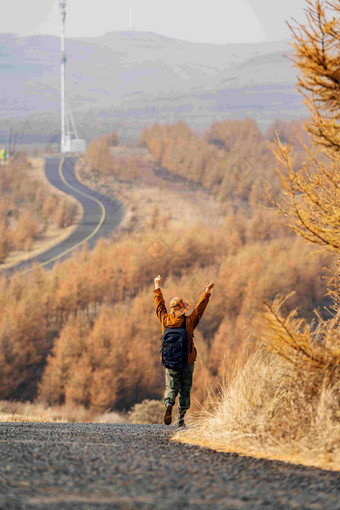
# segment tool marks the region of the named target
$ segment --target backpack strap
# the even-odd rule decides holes
[[[179,327],[185,329],[186,331],[186,321],[187,317],[185,315],[183,318],[183,322],[181,326]],[[192,352],[193,348],[193,340],[191,340],[191,345],[190,352]]]

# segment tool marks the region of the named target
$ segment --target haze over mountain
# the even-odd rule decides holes
[[[68,55],[67,76],[67,88],[69,100],[81,135],[87,139],[114,128],[119,130],[122,140],[134,142],[144,124],[149,125],[156,121],[171,123],[181,119],[197,130],[204,129],[217,119],[253,117],[264,130],[276,118],[290,119],[304,116],[306,112],[301,99],[295,89],[296,72],[286,55],[290,50],[287,40],[273,43],[222,45],[186,42],[148,32],[126,31],[116,31],[95,38],[66,40],[66,50]],[[19,37],[13,34],[0,34],[1,103],[0,138],[6,139],[9,124],[20,131],[22,138],[28,141],[43,141],[59,131],[60,91],[60,43],[58,38],[53,36]]]

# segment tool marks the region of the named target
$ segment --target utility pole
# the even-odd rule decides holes
[[[66,0],[58,2],[60,6],[61,12],[61,146],[60,148],[62,153],[66,152],[66,110],[65,103],[66,105],[65,96],[65,70],[67,58],[65,50],[65,34],[66,12]]]

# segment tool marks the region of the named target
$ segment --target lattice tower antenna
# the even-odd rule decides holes
[[[67,59],[65,48],[65,35],[66,13],[66,0],[58,2],[60,6],[61,12],[61,153],[66,152],[66,109],[65,86],[65,70]]]
[[[68,104],[67,100],[65,82],[65,75],[67,59],[67,55],[65,51],[65,37],[66,15],[66,0],[60,0],[59,2],[61,13],[61,145],[60,147],[61,153],[76,152],[84,152],[86,147],[85,140],[79,139],[71,109]]]

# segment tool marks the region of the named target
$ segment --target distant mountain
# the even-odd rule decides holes
[[[225,45],[191,43],[166,37],[153,33],[132,31],[128,32],[112,32],[96,38],[68,39],[65,44],[68,56],[67,85],[69,101],[81,134],[87,138],[112,128],[118,128],[122,139],[135,140],[144,124],[150,125],[154,122],[176,122],[179,118],[198,130],[204,129],[217,119],[254,117],[264,129],[276,118],[296,118],[306,114],[300,97],[295,90],[296,72],[288,58],[283,56],[291,50],[286,41],[272,43]],[[58,132],[58,123],[60,80],[60,61],[59,38],[52,36],[19,37],[13,34],[0,34],[0,73],[1,78],[0,95],[0,133],[5,139],[9,124],[20,130],[24,139],[32,138],[37,141]]]

